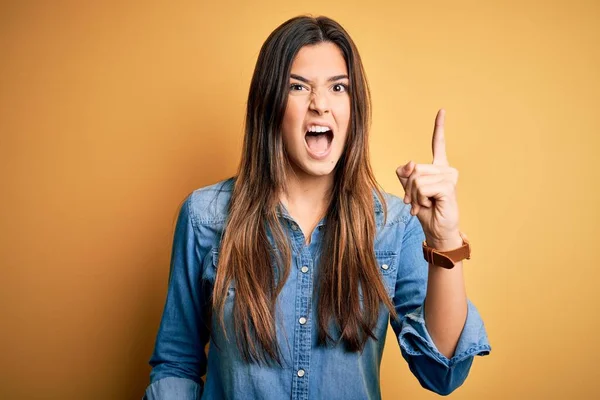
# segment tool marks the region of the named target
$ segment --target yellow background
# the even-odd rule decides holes
[[[140,399],[148,382],[148,365],[166,294],[171,242],[178,205],[190,191],[234,174],[241,150],[244,108],[249,82],[260,46],[274,28],[289,17],[305,13],[332,16],[345,26],[359,46],[372,88],[374,109],[371,149],[376,176],[388,192],[403,194],[394,169],[409,160],[431,163],[431,132],[437,108],[446,107],[448,161],[460,171],[458,191],[462,227],[473,243],[473,257],[465,269],[468,293],[484,317],[493,349],[491,356],[476,359],[466,384],[450,396],[456,399],[592,399],[600,391],[598,288],[599,189],[600,5],[597,1],[367,1],[308,1],[287,3],[273,0],[246,2],[100,2],[14,1],[0,5],[0,224],[0,399]],[[395,337],[389,335],[383,360],[381,382],[384,399],[432,399],[438,397],[421,388],[401,357]]]

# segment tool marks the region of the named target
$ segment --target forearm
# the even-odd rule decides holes
[[[426,327],[433,341],[440,352],[449,359],[453,356],[467,317],[467,300],[463,274],[463,263],[459,262],[451,270],[429,264],[428,282],[424,310]],[[442,251],[460,247],[462,240],[459,236],[457,239],[447,243],[427,243],[433,247]]]

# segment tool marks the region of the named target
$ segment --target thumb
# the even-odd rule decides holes
[[[399,167],[396,171],[396,174],[404,188],[412,172],[414,163],[410,160],[408,163],[404,165]]]
[[[397,172],[399,176],[408,178],[410,176],[412,168],[412,161],[409,161],[409,162],[402,166],[398,168]]]

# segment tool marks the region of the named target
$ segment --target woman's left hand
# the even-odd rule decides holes
[[[411,214],[417,216],[423,228],[428,245],[442,251],[459,247],[462,242],[459,232],[459,214],[456,193],[456,188],[458,177],[458,170],[449,165],[446,154],[445,135],[444,130],[445,110],[441,109],[436,116],[432,142],[433,164],[417,164],[411,161],[395,170],[406,194],[404,200],[406,204],[412,204]]]

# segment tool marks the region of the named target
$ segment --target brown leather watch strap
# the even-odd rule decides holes
[[[448,269],[452,269],[456,263],[464,259],[470,259],[471,254],[470,243],[461,232],[461,237],[463,240],[463,245],[459,248],[447,251],[440,251],[426,245],[426,241],[423,242],[423,250],[424,258],[431,264]]]

